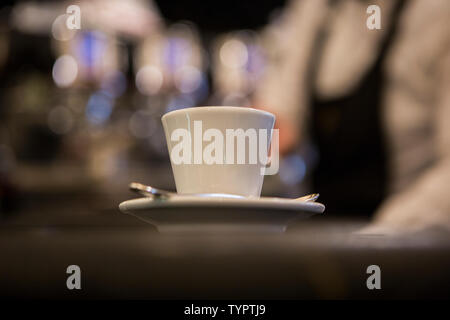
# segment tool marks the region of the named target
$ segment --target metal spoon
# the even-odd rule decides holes
[[[169,198],[172,196],[181,196],[174,192],[169,191],[155,188],[150,186],[135,182],[131,182],[128,188],[132,191],[140,194],[147,197],[164,198]],[[293,199],[291,200],[300,201],[313,202],[317,200],[319,196],[318,192],[308,195]],[[217,197],[242,198],[246,198],[243,196],[228,194],[224,194],[210,193],[208,194],[190,194],[193,195]]]
[[[129,186],[130,190],[138,193],[147,197],[162,198],[169,198],[173,196],[182,196],[184,195],[173,192],[161,189],[156,188],[146,185],[140,183],[132,182]],[[215,197],[230,198],[245,198],[244,196],[238,195],[218,193],[203,193],[201,194],[184,194],[187,196]]]
[[[298,201],[315,202],[319,197],[319,193],[313,193],[297,198],[292,199]]]

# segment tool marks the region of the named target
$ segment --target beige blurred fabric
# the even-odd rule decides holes
[[[384,128],[388,138],[390,181],[389,196],[377,211],[372,225],[364,231],[371,233],[379,233],[421,230],[430,227],[438,227],[450,231],[450,4],[449,0],[412,0],[406,2],[398,22],[398,30],[383,66],[387,77],[383,100]],[[291,2],[281,15],[265,30],[264,37],[268,53],[269,65],[261,85],[255,95],[255,104],[273,111],[282,121],[291,123],[300,142],[306,134],[305,127],[309,117],[308,91],[312,86],[320,96],[327,98],[339,97],[354,88],[375,60],[390,23],[390,17],[396,1],[378,1],[342,0],[331,6],[328,0],[299,0]],[[381,7],[381,30],[370,30],[366,27],[367,7],[373,3]],[[313,54],[317,38],[322,37],[325,29],[326,35],[319,58]],[[311,68],[316,68],[315,83],[309,83]]]

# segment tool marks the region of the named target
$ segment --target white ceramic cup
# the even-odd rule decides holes
[[[245,139],[245,163],[238,163],[237,156],[238,141],[234,139],[234,162],[227,161],[227,153],[233,147],[227,148],[227,130],[255,130],[258,135],[258,142],[260,137],[259,132],[268,132],[266,144],[268,148],[271,137],[271,133],[276,117],[271,113],[251,108],[237,107],[210,107],[198,107],[175,110],[164,115],[162,120],[171,161],[177,192],[182,194],[205,193],[222,193],[238,195],[249,197],[260,197],[264,176],[263,171],[265,166],[258,156],[256,162],[251,162],[249,152],[251,152],[249,139]],[[216,136],[222,134],[224,147],[223,152],[223,162],[217,161],[208,164],[206,160],[205,151],[212,142],[217,142],[220,148],[220,140]],[[180,152],[181,143],[185,143],[186,133],[188,133],[191,145],[190,153]],[[184,156],[185,161],[180,163],[180,155]],[[217,134],[213,136],[209,135],[209,141],[207,132]],[[216,156],[221,153],[212,152]],[[258,148],[258,153],[264,148]],[[182,146],[188,146],[189,143]]]

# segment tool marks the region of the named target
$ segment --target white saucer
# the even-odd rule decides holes
[[[183,195],[164,199],[155,199],[147,197],[124,201],[119,205],[119,209],[124,212],[153,225],[162,233],[169,232],[200,232],[204,233],[231,232],[284,232],[288,225],[295,220],[307,218],[315,214],[324,213],[325,207],[322,203],[297,201],[292,199],[263,197],[259,198],[243,198],[224,196],[207,197]]]

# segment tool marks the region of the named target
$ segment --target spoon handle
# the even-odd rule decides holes
[[[129,184],[129,189],[142,195],[149,197],[151,196],[156,197],[169,197],[175,193],[172,192],[155,188],[150,186],[135,182],[133,182]]]
[[[135,182],[129,183],[129,189],[132,191],[140,194],[147,197],[162,198],[166,198],[179,194],[169,191],[155,188],[150,186]],[[308,195],[293,199],[292,200],[296,201],[313,202],[317,200],[319,196],[318,192]],[[229,196],[237,197],[233,195]]]
[[[319,194],[318,193],[314,193],[312,194],[311,194],[294,199],[296,201],[301,201],[314,202],[319,198]]]

